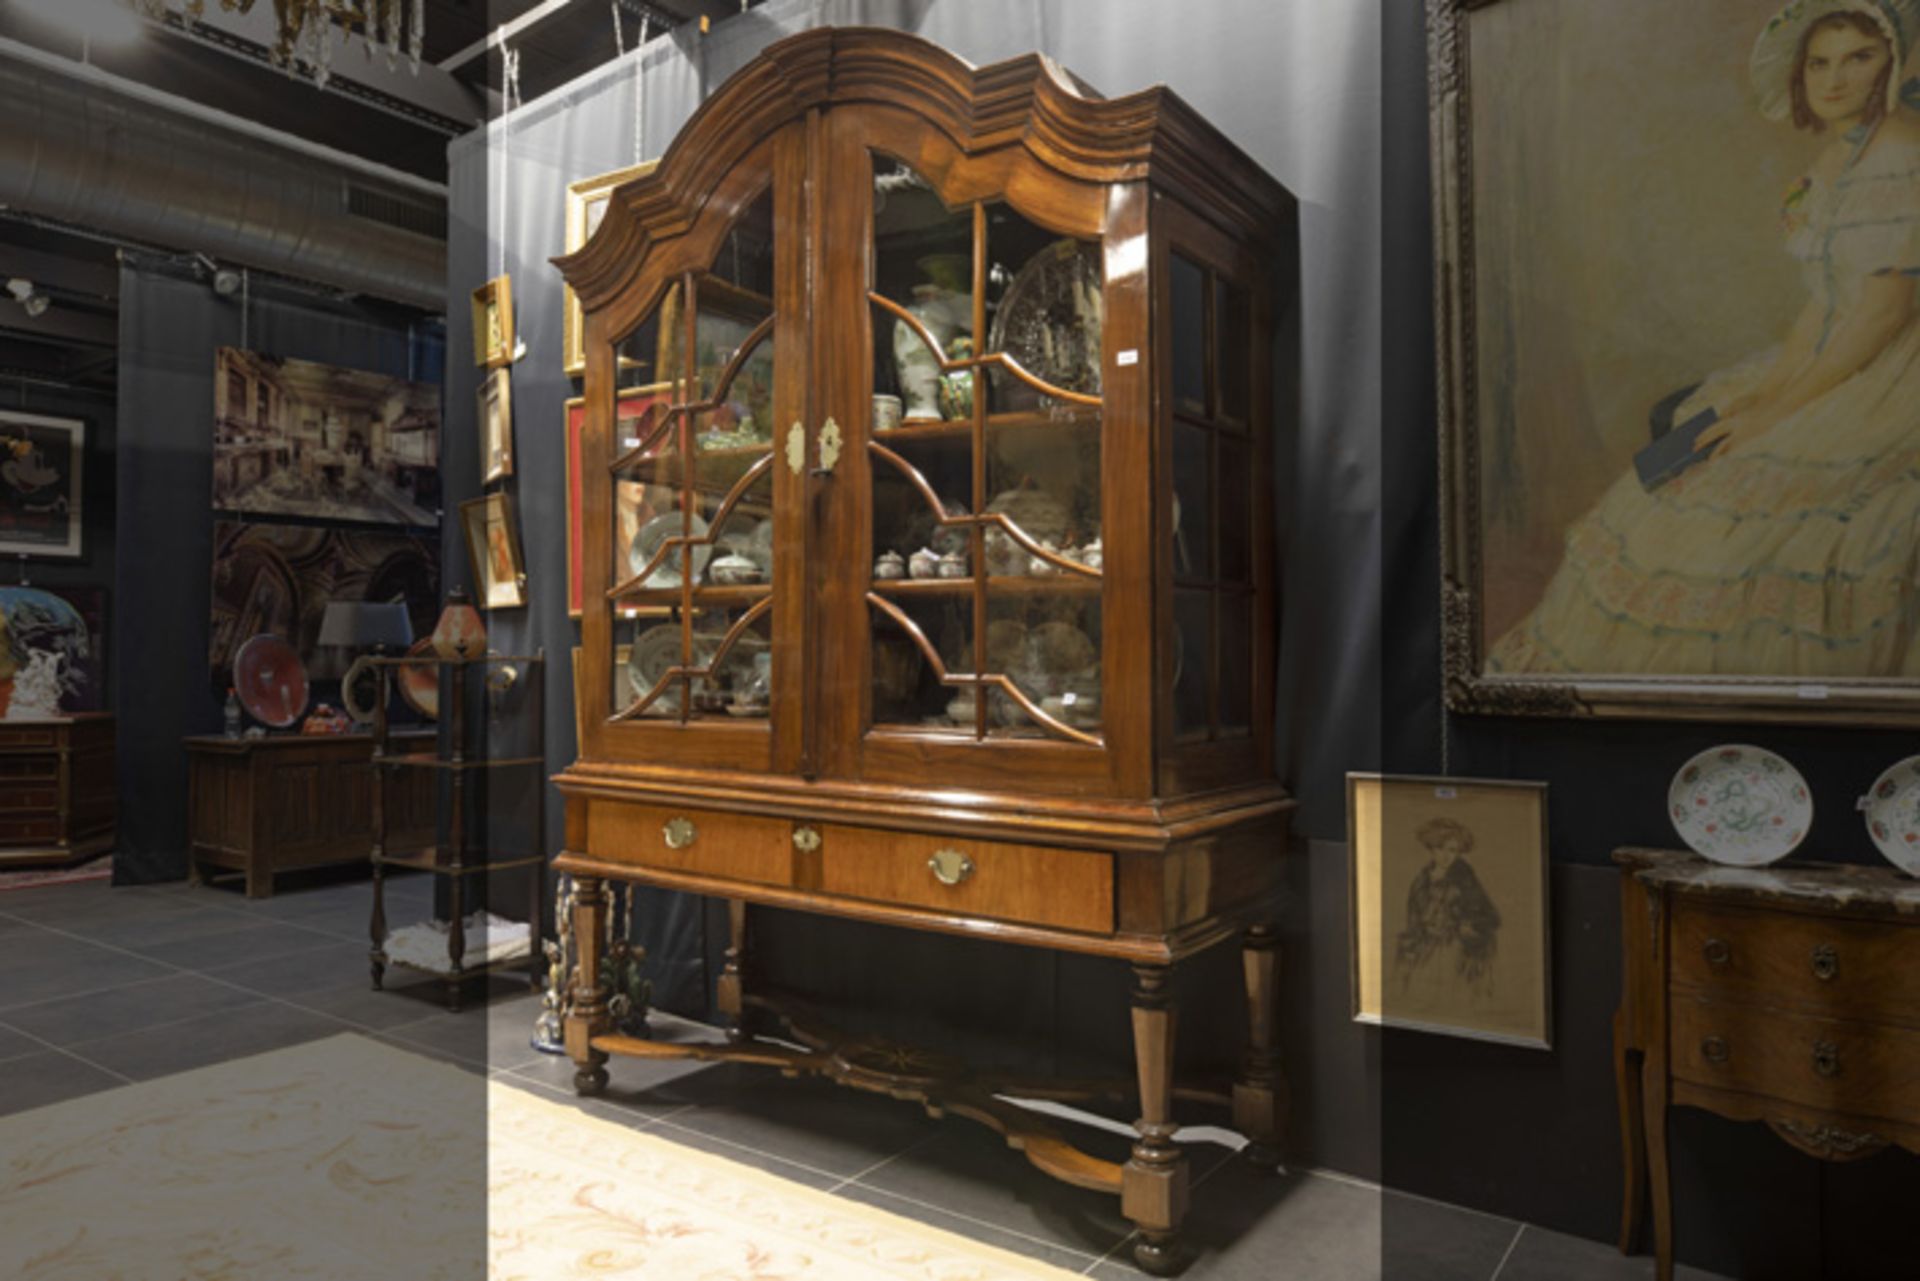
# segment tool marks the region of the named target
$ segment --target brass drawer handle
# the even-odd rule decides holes
[[[1708,1063],[1723,1064],[1728,1060],[1730,1052],[1727,1042],[1719,1036],[1709,1036],[1703,1040],[1701,1047],[1702,1056]]]
[[[1838,1047],[1832,1042],[1823,1040],[1815,1043],[1813,1047],[1813,1066],[1817,1074],[1825,1078],[1835,1078],[1841,1073]]]
[[[663,836],[668,849],[681,850],[693,845],[698,834],[695,824],[685,817],[676,817],[665,824],[663,828]]]
[[[1813,948],[1811,954],[1811,969],[1816,978],[1823,982],[1832,982],[1839,974],[1839,959],[1836,947],[1828,944],[1820,944]]]
[[[819,849],[823,841],[818,830],[810,826],[802,826],[795,829],[792,835],[792,843],[795,849],[803,853],[810,853]]]
[[[970,857],[958,850],[950,848],[941,848],[928,859],[928,865],[936,879],[945,885],[956,886],[968,879],[976,869]]]
[[[1705,958],[1709,964],[1717,967],[1726,965],[1731,960],[1731,947],[1725,940],[1717,938],[1710,938],[1705,942],[1703,950]]]

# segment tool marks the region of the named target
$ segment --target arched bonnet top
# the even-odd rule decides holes
[[[598,230],[582,249],[553,260],[588,311],[601,307],[625,287],[649,244],[686,232],[729,169],[771,133],[813,109],[860,102],[888,104],[920,115],[969,155],[1017,145],[1062,175],[1099,184],[1142,180],[1178,196],[1236,236],[1264,242],[1279,237],[1293,216],[1294,198],[1246,154],[1163,85],[1113,99],[1103,98],[1044,56],[1032,53],[978,69],[921,37],[885,28],[821,27],[776,42],[739,71],[694,112],[652,172],[615,190]]]

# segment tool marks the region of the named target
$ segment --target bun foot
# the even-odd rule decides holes
[[[1135,1264],[1143,1271],[1153,1276],[1172,1276],[1184,1270],[1185,1262],[1178,1249],[1176,1234],[1141,1231],[1135,1242],[1132,1251]]]
[[[588,1097],[601,1096],[609,1082],[609,1075],[604,1066],[596,1064],[590,1068],[578,1068],[574,1075],[574,1084],[577,1094]]]

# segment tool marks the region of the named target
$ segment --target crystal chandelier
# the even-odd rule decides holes
[[[350,37],[358,33],[370,57],[375,49],[384,50],[390,69],[404,50],[415,73],[421,62],[425,21],[425,0],[271,0],[277,23],[277,42],[271,54],[275,65],[309,71],[321,87],[330,79],[336,24]],[[208,0],[123,0],[137,12],[154,20],[176,15],[193,22],[202,18]],[[259,0],[217,0],[223,10],[249,14]]]

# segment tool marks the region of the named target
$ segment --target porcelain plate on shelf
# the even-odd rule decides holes
[[[1877,779],[1860,806],[1871,838],[1887,860],[1911,876],[1920,876],[1920,756],[1911,756],[1892,765]]]
[[[1712,861],[1733,866],[1758,867],[1777,861],[1797,847],[1810,829],[1813,810],[1810,792],[1800,772],[1776,754],[1755,746],[1731,744],[1711,748],[1696,755],[1678,770],[1669,788],[1668,811],[1676,832],[1688,846]]]

